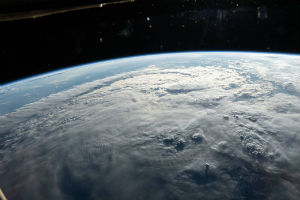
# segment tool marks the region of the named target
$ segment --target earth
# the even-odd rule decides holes
[[[108,199],[112,200],[133,199],[177,200],[186,199],[299,199],[300,193],[300,55],[287,54],[236,52],[187,52],[179,53],[159,54],[125,58],[87,64],[37,76],[0,86],[0,186],[9,200],[38,199],[65,199],[75,200]]]

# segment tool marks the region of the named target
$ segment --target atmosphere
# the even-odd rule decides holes
[[[254,1],[241,0],[235,1],[221,1],[213,0],[209,1],[199,0],[194,1],[142,0],[131,1],[96,2],[85,3],[73,1],[60,1],[61,4],[41,4],[45,7],[38,7],[27,10],[19,10],[14,5],[12,10],[2,6],[4,10],[0,15],[0,25],[1,29],[0,36],[1,49],[0,54],[1,66],[5,66],[5,70],[1,74],[1,84],[38,74],[70,66],[98,61],[107,59],[154,53],[192,51],[213,51],[217,50],[273,52],[290,53],[300,53],[300,3],[296,1]],[[26,1],[29,6],[38,4]]]
[[[0,200],[300,200],[300,2],[296,0],[123,0],[116,1],[85,0],[0,0],[0,170]]]

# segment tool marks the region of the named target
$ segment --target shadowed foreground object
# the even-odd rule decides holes
[[[105,6],[110,5],[126,3],[132,2],[135,0],[125,0],[121,1],[115,1],[103,3],[92,4],[75,6],[65,7],[59,8],[55,8],[26,11],[12,12],[4,13],[0,13],[0,22],[13,21],[17,20],[32,19],[53,15],[61,14],[71,12],[96,8],[101,8]]]
[[[280,199],[299,200],[300,190],[300,55],[236,52],[191,52],[152,55],[110,60],[53,72],[12,83],[0,87],[0,184],[9,200],[29,199],[34,200],[47,199],[84,200],[122,200],[133,199],[140,200],[241,199],[255,200],[260,199]]]

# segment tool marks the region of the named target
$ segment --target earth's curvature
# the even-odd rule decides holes
[[[9,200],[36,199],[88,199],[136,199],[167,199],[299,199],[300,193],[300,55],[230,52],[191,52],[142,56],[96,63],[42,75],[6,85],[0,86],[0,186]]]

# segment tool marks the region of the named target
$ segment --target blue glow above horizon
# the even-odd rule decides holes
[[[181,51],[177,52],[157,53],[135,55],[117,58],[106,59],[97,61],[89,62],[77,65],[71,66],[67,66],[61,69],[46,72],[34,75],[16,80],[0,85],[0,88],[9,85],[15,84],[19,82],[20,82],[37,78],[43,78],[43,76],[47,77],[61,73],[67,70],[69,70],[82,67],[84,66],[91,65],[119,60],[124,60],[128,59],[141,58],[152,56],[160,56],[184,54],[236,54],[256,54],[260,55],[264,54],[292,56],[300,56],[300,54],[292,53],[271,52],[267,52],[249,51],[186,51],[182,52]]]
[[[254,61],[256,62],[266,60],[271,61],[270,62],[278,57],[278,61],[287,60],[300,67],[300,55],[296,54],[273,53],[265,52],[224,51],[190,51],[188,52],[175,52],[138,55],[132,56],[99,61],[73,66],[68,67],[58,70],[44,73],[36,75],[5,84],[0,86],[0,114],[11,112],[24,105],[30,103],[37,101],[42,98],[55,93],[67,90],[78,85],[122,73],[144,68],[151,65],[156,65],[161,66],[170,64],[175,66],[179,65],[190,66],[191,64],[205,67],[208,65],[220,65],[224,67],[229,60],[237,60],[246,59],[250,62]]]

